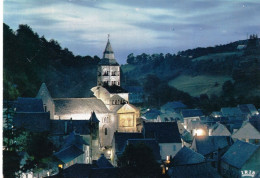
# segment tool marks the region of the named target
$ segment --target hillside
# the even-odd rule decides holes
[[[127,56],[127,64],[121,66],[121,85],[140,85],[144,87],[145,93],[147,99],[143,106],[158,107],[169,101],[176,100],[180,100],[191,107],[199,107],[208,111],[215,110],[224,106],[230,106],[241,103],[252,103],[260,108],[260,47],[258,38],[251,38],[248,40],[243,40],[224,45],[220,45],[213,47],[190,49],[173,54],[143,54],[135,56],[132,53]],[[58,42],[52,39],[47,41],[44,36],[40,37],[28,25],[20,25],[16,31],[11,30],[8,25],[4,24],[4,82],[4,100],[15,100],[18,96],[27,97],[35,97],[42,82],[46,83],[53,97],[87,97],[91,96],[90,89],[96,85],[96,81],[97,65],[100,60],[98,56],[76,56],[66,48],[62,49]],[[248,47],[238,50],[237,48],[238,45],[245,45]]]
[[[260,50],[259,39],[252,35],[249,40],[243,40],[223,45],[213,47],[190,49],[173,54],[154,54],[150,55],[145,53],[135,56],[132,53],[128,55],[127,60],[128,64],[122,66],[122,70],[124,75],[124,81],[126,85],[140,85],[144,87],[147,97],[153,98],[153,101],[145,104],[157,107],[166,102],[173,100],[185,100],[186,104],[193,107],[200,107],[207,110],[217,109],[222,106],[230,106],[241,103],[253,103],[260,108]],[[174,91],[186,99],[181,98],[172,92]],[[245,47],[241,49],[237,49],[238,44]],[[208,104],[212,108],[206,108]]]
[[[46,83],[53,97],[88,97],[91,95],[90,88],[96,85],[96,77],[97,63],[101,60],[96,56],[92,57],[88,56],[74,56],[73,53],[66,48],[62,49],[57,41],[53,40],[47,41],[44,36],[40,37],[27,25],[20,25],[18,29],[14,32],[8,25],[4,24],[4,61],[3,67],[4,77],[4,100],[12,100],[19,96],[26,97],[35,97],[42,82]]]

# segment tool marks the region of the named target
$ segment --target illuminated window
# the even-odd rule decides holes
[[[64,165],[60,164],[57,166],[62,169],[64,167],[62,166]]]

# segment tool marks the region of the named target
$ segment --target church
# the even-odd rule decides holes
[[[131,104],[129,102],[129,93],[120,86],[120,66],[117,62],[109,39],[108,39],[102,58],[98,65],[97,76],[97,85],[91,89],[95,97],[87,98],[52,98],[46,86],[43,82],[36,97],[37,98],[42,99],[45,111],[50,113],[50,120],[62,120],[66,121],[73,120],[89,120],[93,111],[99,121],[99,138],[98,142],[99,148],[107,148],[111,147],[114,132],[141,132],[137,127],[137,120],[140,116],[140,110]]]

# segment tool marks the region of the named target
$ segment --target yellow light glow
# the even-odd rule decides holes
[[[112,154],[111,153],[110,149],[109,151],[107,151],[108,154]]]
[[[63,165],[61,164],[58,165],[59,168],[63,168]]]
[[[205,133],[203,129],[200,129],[196,130],[196,132],[197,136],[201,136],[205,135]]]

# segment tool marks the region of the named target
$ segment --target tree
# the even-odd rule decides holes
[[[123,177],[159,177],[160,175],[160,167],[159,163],[157,163],[155,159],[152,151],[149,147],[142,143],[138,143],[140,144],[134,145],[130,144],[126,146],[125,150],[122,155],[122,156],[118,158],[118,166],[120,169]]]

